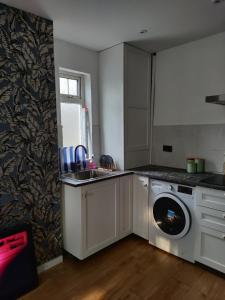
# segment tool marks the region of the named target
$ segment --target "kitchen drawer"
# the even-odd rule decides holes
[[[203,226],[200,226],[200,231],[198,236],[196,254],[196,261],[197,261],[217,270],[221,272],[225,273],[225,234],[221,232],[210,229]]]
[[[224,233],[225,233],[225,212],[220,211],[204,207],[197,206],[197,219],[199,223],[199,225],[203,226],[216,230],[220,231]]]
[[[199,187],[197,187],[196,198],[196,203],[197,205],[206,207],[218,210],[223,211],[225,212],[225,192],[220,190],[211,189]]]

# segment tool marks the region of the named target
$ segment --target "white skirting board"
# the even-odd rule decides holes
[[[39,266],[38,266],[37,270],[39,274],[40,273],[49,269],[63,262],[63,256],[61,256],[63,255],[59,256]]]

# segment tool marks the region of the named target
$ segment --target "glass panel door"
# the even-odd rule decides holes
[[[153,208],[153,215],[156,223],[160,229],[164,232],[169,235],[177,235],[182,233],[182,232],[185,228],[187,220],[186,219],[183,209],[179,203],[172,199],[168,197],[163,197],[156,200],[156,201]]]

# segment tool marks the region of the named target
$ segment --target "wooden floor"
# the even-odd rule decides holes
[[[217,275],[203,269],[199,266],[191,264],[159,250],[149,245],[147,241],[134,236],[130,236],[114,245],[92,256],[84,261],[80,261],[70,256],[65,256],[63,263],[40,275],[40,287],[20,299],[27,300],[48,300],[52,299],[57,300],[71,299],[75,300],[140,300],[145,299],[166,300],[170,299],[177,300],[198,300],[202,299],[207,300],[225,300],[225,279]]]

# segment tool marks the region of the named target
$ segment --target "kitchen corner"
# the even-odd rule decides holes
[[[25,1],[3,0],[0,4],[0,300],[25,299],[132,300],[161,300],[170,299],[225,300],[225,67],[225,0],[153,1],[57,1],[45,0]]]

